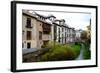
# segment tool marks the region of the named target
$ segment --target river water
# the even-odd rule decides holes
[[[83,60],[84,59],[83,56],[83,52],[84,46],[85,45],[81,44],[81,48],[79,56],[75,59],[78,60]]]

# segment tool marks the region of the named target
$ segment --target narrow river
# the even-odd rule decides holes
[[[81,48],[79,56],[75,59],[78,60],[83,60],[84,59],[83,56],[83,52],[84,46],[85,45],[81,44]]]

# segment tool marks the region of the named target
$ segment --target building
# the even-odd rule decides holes
[[[46,18],[42,16],[37,14],[33,15],[34,14],[27,12],[29,11],[24,11],[23,9],[23,13],[21,14],[23,14],[22,19],[23,20],[22,23],[22,45],[23,49],[34,48],[40,49],[43,44],[46,44],[50,39],[51,41],[51,33],[50,35],[51,31],[51,24],[43,20],[47,19]]]
[[[50,15],[46,16],[39,14],[35,12],[30,12],[27,10],[23,10],[22,13],[22,45],[23,49],[31,49],[29,48],[41,49],[45,44],[46,46],[47,42],[52,41],[59,42],[60,44],[64,44],[72,42],[75,42],[78,37],[80,37],[80,33],[79,35],[78,32],[73,28],[69,27],[66,23],[64,19],[62,19],[58,20],[54,15]]]
[[[60,19],[62,20],[55,20],[54,24],[53,22],[54,26],[55,30],[54,28],[55,36],[54,34],[56,42],[58,42],[62,44],[70,43],[71,42],[75,42],[75,37],[76,33],[75,35],[75,29],[73,28],[71,28],[66,24],[64,19]]]
[[[76,30],[76,37],[75,38],[77,42],[80,42],[81,40],[81,34],[82,30]]]

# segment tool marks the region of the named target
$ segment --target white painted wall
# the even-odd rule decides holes
[[[10,2],[11,0],[2,0],[0,1],[0,33],[2,34],[0,35],[0,73],[12,73],[10,72],[10,59],[11,57],[10,57],[10,54],[11,52],[10,52],[10,35],[11,33],[10,33],[10,30],[11,28],[10,28]],[[67,72],[67,73],[100,73],[100,57],[99,57],[98,61],[99,61],[99,67],[98,68],[65,69],[66,70],[38,71],[38,72],[34,72],[34,73],[66,73]],[[99,7],[100,8],[100,0],[32,0],[32,1],[39,1],[42,2],[45,1],[45,2],[69,3],[69,4],[85,4],[86,5],[88,4],[88,5],[98,5]],[[98,15],[98,21],[100,19],[100,14]],[[22,72],[22,73],[33,73],[33,72]],[[98,37],[100,37],[100,33],[98,34]],[[99,41],[98,43],[100,43],[100,38],[98,39]],[[98,49],[98,52],[100,52],[100,49]],[[100,27],[100,25],[98,25],[98,28]],[[100,53],[97,54],[100,56]],[[98,11],[99,11],[99,13],[100,13],[100,9]],[[97,23],[100,24],[100,22]],[[100,29],[97,30],[100,31]],[[100,45],[99,45],[99,48],[100,48]]]
[[[81,36],[81,32],[76,30],[76,38],[80,38]]]

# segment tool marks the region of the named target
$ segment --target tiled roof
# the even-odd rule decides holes
[[[23,14],[25,14],[32,17],[37,19],[38,21],[48,24],[52,25],[51,24],[51,23],[45,21],[40,19],[35,15],[31,13],[30,13],[27,11],[23,10]]]
[[[30,11],[24,10],[22,12],[27,15],[37,19],[39,21],[47,24],[51,24],[49,25],[55,24],[59,26],[63,26],[70,29],[76,29],[71,27],[70,27],[66,24],[64,19],[55,19],[57,18],[53,15],[50,15],[46,16],[39,14],[35,12],[33,13],[35,14],[28,12]],[[49,22],[47,21],[46,20],[47,19],[51,17],[54,17],[55,18],[54,21]],[[56,22],[65,22],[63,23],[65,24],[61,25],[58,23]],[[45,18],[45,20],[42,20],[43,19],[38,18],[38,16]]]

